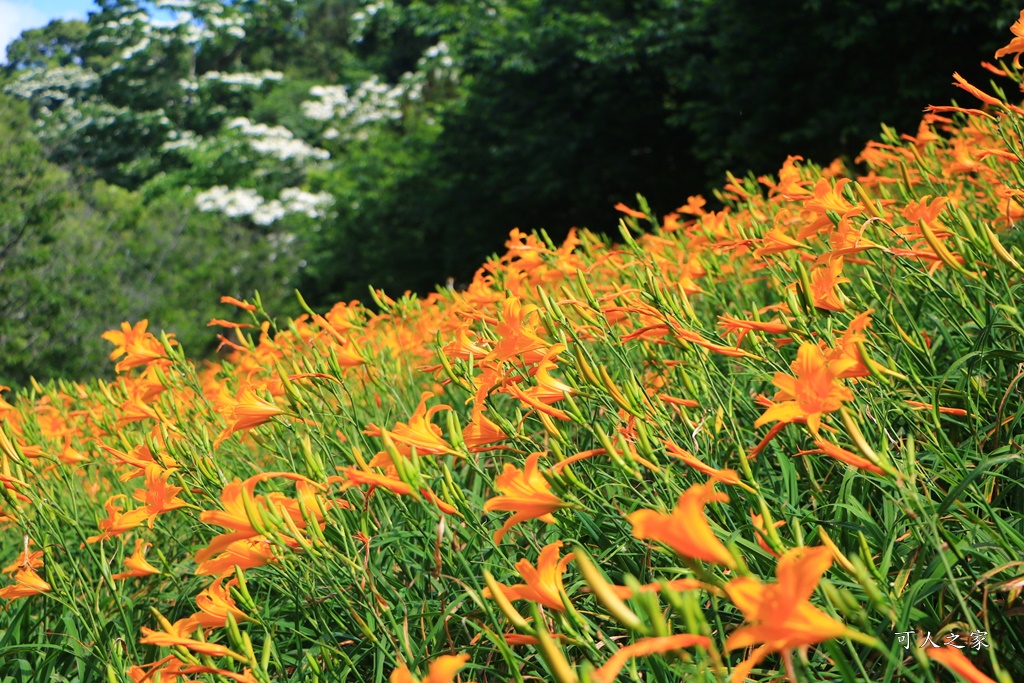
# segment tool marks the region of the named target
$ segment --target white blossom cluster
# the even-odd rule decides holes
[[[196,3],[192,0],[153,0],[153,5],[159,9],[185,11],[190,10],[195,7]]]
[[[133,11],[129,11],[124,14],[116,21],[109,21],[102,25],[105,29],[116,30],[127,27],[132,26],[137,23],[144,24],[149,23],[149,17],[148,13],[141,9],[137,9]]]
[[[300,213],[312,218],[320,218],[324,216],[324,209],[333,202],[333,196],[326,192],[310,193],[297,188],[284,188],[279,195],[281,203],[289,213]]]
[[[266,200],[253,188],[229,188],[225,186],[215,186],[198,194],[195,199],[196,206],[202,211],[217,211],[233,218],[249,216],[254,223],[265,226],[273,223],[289,214],[302,214],[311,218],[322,218],[325,214],[325,208],[333,202],[333,197],[327,192],[310,193],[298,188],[285,188],[279,195],[279,199]]]
[[[403,119],[405,103],[421,99],[425,80],[407,72],[397,85],[391,86],[381,81],[376,75],[358,85],[350,95],[346,86],[314,86],[309,93],[320,100],[304,101],[301,105],[304,115],[317,121],[336,121],[340,126],[330,126],[324,133],[324,138],[330,140],[341,137],[350,138],[365,138],[367,125]]]
[[[207,18],[207,22],[211,28],[223,33],[242,40],[247,35],[244,27],[245,23],[245,19],[240,15],[222,17],[220,16],[212,15]]]
[[[160,151],[169,151],[181,149],[197,149],[202,139],[192,131],[188,130],[179,131],[173,130],[168,133],[167,139],[160,147]]]
[[[116,34],[128,28],[140,32],[141,38],[137,43],[121,52],[120,61],[131,60],[155,41],[166,44],[173,41],[181,41],[190,45],[196,45],[206,40],[228,36],[241,40],[247,35],[245,24],[250,14],[243,6],[244,2],[227,5],[220,1],[168,0],[156,0],[152,3],[156,8],[173,12],[169,17],[155,18],[145,9],[135,8],[129,9],[116,20],[107,21],[101,27],[115,34],[98,37],[99,42],[121,43],[121,38]]]
[[[305,101],[301,104],[305,116],[320,121],[327,121],[333,119],[343,119],[352,127],[357,127],[366,123],[384,120],[398,120],[402,118],[402,103],[405,98],[415,99],[419,92],[413,93],[407,78],[393,87],[381,81],[379,76],[375,75],[369,79],[359,84],[350,96],[347,86],[315,86],[309,90],[312,97],[319,97],[319,101]],[[421,84],[417,90],[423,89]]]
[[[458,81],[459,73],[446,43],[442,41],[427,49],[418,62],[417,72],[406,72],[395,86],[384,83],[376,75],[358,85],[351,93],[345,85],[318,85],[310,89],[310,95],[319,99],[303,101],[301,105],[303,113],[309,118],[319,121],[337,121],[349,136],[368,124],[402,120],[407,103],[420,101],[429,82]],[[323,133],[325,139],[336,139],[344,133],[333,125]]]
[[[48,99],[51,104],[61,102],[72,97],[75,92],[86,90],[98,82],[99,76],[91,70],[75,65],[49,68],[35,68],[26,70],[16,79],[4,87],[4,92],[19,98],[37,102]]]
[[[259,87],[268,81],[281,81],[284,73],[270,70],[263,70],[262,72],[256,73],[241,72],[237,73],[222,73],[218,71],[211,71],[203,73],[200,77],[200,81],[217,82],[232,86],[246,86]],[[193,84],[193,82],[183,80],[183,83]]]
[[[151,40],[148,36],[144,36],[139,42],[123,50],[121,54],[121,60],[129,60],[136,54],[146,49],[150,45]]]
[[[454,61],[450,54],[449,47],[445,41],[440,41],[436,44],[425,49],[423,56],[418,61],[418,66],[422,68],[430,65],[436,59],[442,68],[449,69],[454,66]]]
[[[349,38],[351,42],[357,43],[361,43],[365,38],[366,31],[373,18],[383,11],[385,12],[393,8],[393,3],[389,0],[375,0],[364,5],[362,9],[355,11],[350,17],[352,22],[351,31]]]
[[[216,211],[233,218],[251,215],[265,202],[256,190],[248,188],[238,188],[230,189],[225,186],[215,186],[198,194],[195,199],[195,204],[200,211]]]
[[[254,123],[245,117],[237,117],[227,124],[227,129],[236,129],[244,136],[251,147],[259,153],[269,155],[282,160],[303,160],[307,159],[326,160],[330,158],[330,153],[326,150],[314,147],[295,137],[293,133],[283,126],[270,126],[260,123]]]
[[[41,140],[51,143],[58,143],[82,134],[89,129],[101,129],[122,121],[129,121],[148,126],[160,126],[160,112],[136,112],[124,107],[118,107],[104,101],[78,103],[73,99],[69,99],[53,110],[43,107],[39,111],[40,117],[36,122],[36,133]]]
[[[459,83],[460,73],[450,52],[449,47],[445,41],[440,41],[426,49],[417,63],[417,77],[424,78],[428,76],[433,82],[438,84],[444,82]]]

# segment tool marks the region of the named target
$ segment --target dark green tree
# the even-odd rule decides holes
[[[799,154],[825,164],[838,156],[854,157],[868,140],[877,137],[879,122],[913,133],[925,106],[969,98],[951,85],[954,70],[982,85],[992,76],[978,66],[1009,40],[1008,28],[1021,9],[1016,1],[904,0],[869,4],[852,0],[807,0],[801,3],[773,0],[753,3],[740,0],[718,0],[695,3],[697,10],[685,43],[687,53],[667,67],[678,110],[666,123],[687,128],[694,134],[694,150],[708,183],[718,183],[726,169],[738,174],[774,172],[789,154]]]

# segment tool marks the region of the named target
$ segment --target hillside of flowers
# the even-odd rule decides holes
[[[505,254],[484,264],[468,284],[395,300],[377,290],[372,308],[352,300],[278,324],[260,300],[223,299],[225,318],[242,311],[247,323],[218,319],[222,361],[193,364],[171,334],[152,335],[145,319],[106,332],[118,381],[36,383],[1,402],[0,681],[497,682],[611,683],[615,681],[963,681],[1008,683],[1024,678],[1024,402],[1024,311],[1019,307],[1024,278],[1024,108],[1017,106],[1024,38],[1024,11],[984,88],[953,75],[969,103],[930,107],[913,135],[887,129],[861,153],[866,175],[790,156],[775,176],[728,178],[715,212],[697,195],[668,215],[654,217],[643,199],[621,206],[621,243],[578,230],[557,245],[544,233],[511,232]]]

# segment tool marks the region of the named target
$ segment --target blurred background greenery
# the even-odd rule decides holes
[[[193,358],[213,353],[218,341],[209,318],[230,316],[219,296],[251,297],[258,288],[269,311],[296,315],[295,287],[317,308],[366,295],[369,284],[397,296],[407,289],[423,293],[449,278],[464,283],[489,253],[500,251],[510,229],[545,228],[556,241],[573,225],[614,233],[618,219],[612,205],[642,192],[660,215],[722,184],[725,173],[773,173],[791,153],[825,164],[839,156],[855,171],[854,158],[883,122],[903,132],[915,132],[923,107],[964,97],[950,85],[953,70],[982,85],[992,77],[978,66],[1006,41],[1020,5],[1007,1],[722,0],[375,0],[99,0],[86,21],[60,20],[27,32],[8,46],[0,96],[0,382],[110,374],[109,347],[98,335],[125,320],[150,319],[150,329],[174,332]]]

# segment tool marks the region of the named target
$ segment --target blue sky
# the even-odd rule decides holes
[[[89,10],[95,7],[94,0],[0,0],[0,58],[5,58],[5,46],[26,29],[41,27],[56,18],[85,18]]]

